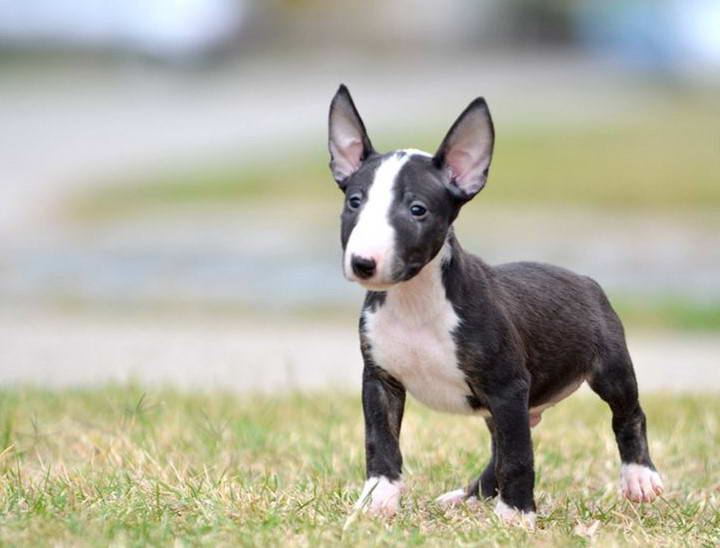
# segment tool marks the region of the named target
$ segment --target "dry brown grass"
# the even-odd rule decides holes
[[[656,504],[637,506],[620,499],[617,490],[618,461],[605,405],[592,396],[577,395],[548,412],[535,432],[539,526],[534,533],[501,526],[492,515],[490,504],[445,511],[432,503],[434,496],[463,484],[481,468],[488,456],[488,438],[481,422],[470,418],[441,415],[410,404],[402,433],[408,491],[401,513],[391,522],[362,517],[343,528],[362,481],[362,424],[358,395],[322,393],[289,395],[284,397],[244,397],[218,393],[189,395],[170,390],[143,391],[132,387],[82,391],[3,390],[0,394],[0,475],[0,535],[5,544],[131,545],[149,543],[272,545],[458,544],[625,545],[717,545],[720,540],[720,399],[715,396],[650,395],[644,398],[655,460],[666,481],[667,492]]]

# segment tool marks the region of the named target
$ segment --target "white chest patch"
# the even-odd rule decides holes
[[[407,391],[417,400],[434,409],[447,412],[469,414],[475,412],[468,403],[467,396],[471,394],[463,373],[458,366],[453,332],[460,322],[445,293],[440,270],[444,250],[415,277],[388,290],[384,304],[375,311],[366,311],[364,315],[366,336],[370,345],[370,352],[374,362],[403,384]]]

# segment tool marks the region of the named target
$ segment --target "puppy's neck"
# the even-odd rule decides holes
[[[439,252],[432,260],[421,269],[419,273],[409,280],[395,285],[386,291],[385,308],[389,314],[406,324],[419,325],[432,321],[440,315],[446,312],[449,303],[447,299],[445,286],[443,280],[443,271],[448,265],[451,259],[453,251],[449,237]]]

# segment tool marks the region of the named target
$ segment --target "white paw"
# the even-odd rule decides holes
[[[634,502],[650,502],[663,493],[663,483],[658,473],[646,466],[634,463],[622,464],[620,486],[624,496]]]
[[[452,506],[467,502],[474,502],[478,500],[475,496],[467,497],[466,489],[461,488],[446,493],[436,498],[435,502],[442,506]]]
[[[361,494],[354,507],[354,511],[360,510],[368,512],[374,515],[380,515],[391,517],[395,515],[399,509],[400,496],[404,486],[401,480],[391,481],[383,476],[370,478],[366,481]]]
[[[509,506],[500,499],[498,499],[494,512],[504,524],[513,525],[534,529],[536,520],[536,512],[524,512]]]

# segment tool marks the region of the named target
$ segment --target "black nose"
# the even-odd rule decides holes
[[[351,261],[352,270],[356,276],[362,279],[366,279],[370,278],[374,275],[376,267],[376,263],[374,259],[369,259],[354,255],[353,254]]]

